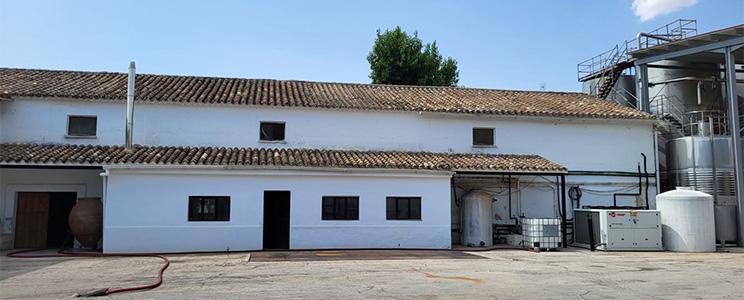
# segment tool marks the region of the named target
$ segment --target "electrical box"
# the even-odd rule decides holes
[[[575,209],[574,214],[574,245],[591,249],[592,241],[596,249],[608,251],[663,251],[660,211],[656,210],[634,210],[612,209]]]

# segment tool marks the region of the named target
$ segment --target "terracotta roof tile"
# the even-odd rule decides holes
[[[212,104],[228,104],[365,110],[387,110],[508,115],[628,119],[654,119],[651,115],[582,93],[517,91],[467,88],[384,85],[274,80],[138,74],[137,79],[136,102],[166,102]],[[124,102],[126,91],[126,73],[41,70],[0,68],[0,95],[11,96],[54,97],[119,100]]]
[[[171,165],[264,166],[326,168],[364,168],[487,171],[522,172],[566,172],[564,167],[536,155],[519,155],[463,154],[420,152],[297,149],[286,149],[203,147],[168,147],[136,146],[131,152],[122,146],[77,145],[63,144],[0,144],[0,165],[37,164],[91,165],[95,166],[125,164],[148,165]]]

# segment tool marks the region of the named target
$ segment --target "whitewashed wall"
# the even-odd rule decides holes
[[[102,180],[99,175],[103,170],[36,169],[0,169],[0,210],[2,241],[1,249],[11,248],[15,230],[16,200],[18,192],[76,192],[79,197],[102,197]]]
[[[395,150],[449,152],[475,152],[521,154],[538,154],[574,170],[611,171],[635,171],[642,152],[653,158],[653,130],[650,122],[626,121],[548,119],[429,114],[425,113],[322,110],[234,106],[206,106],[141,104],[135,106],[134,143],[150,145],[270,147]],[[49,101],[19,99],[0,103],[0,140],[5,143],[14,142],[100,144],[122,144],[124,137],[125,107],[123,103],[90,102],[53,100]],[[68,115],[98,115],[98,139],[68,139],[64,137]],[[258,141],[259,121],[285,121],[287,130],[285,144],[265,144]],[[496,147],[486,148],[472,148],[472,127],[494,127]]]
[[[282,171],[250,171],[240,170],[212,171],[181,169],[173,171],[155,170],[121,170],[113,169],[108,176],[105,201],[103,246],[105,252],[155,252],[253,250],[262,248],[263,194],[265,190],[291,190],[290,211],[290,249],[325,248],[449,248],[451,244],[450,227],[450,175],[446,173],[431,174],[393,173]],[[189,195],[218,195],[231,197],[230,222],[188,222],[188,199]],[[321,221],[321,201],[323,195],[355,195],[359,197],[359,221]],[[386,196],[422,196],[422,221],[386,221]]]

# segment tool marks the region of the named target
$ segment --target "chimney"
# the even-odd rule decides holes
[[[135,85],[136,69],[134,60],[129,65],[128,74],[127,97],[127,111],[126,120],[125,141],[125,145],[127,149],[132,149],[133,145],[133,116],[135,89]]]

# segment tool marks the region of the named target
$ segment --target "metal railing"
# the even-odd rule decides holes
[[[684,110],[677,106],[675,103],[681,103],[677,97],[670,97],[663,94],[656,94],[649,102],[651,112],[660,119],[673,123],[675,129],[677,129],[677,135],[684,136],[688,135],[685,125],[689,123],[688,117]]]
[[[610,99],[617,100],[621,101],[619,103],[628,107],[636,109],[639,102],[639,99],[631,92],[619,86],[615,86],[615,87],[611,89],[609,94],[607,98]]]
[[[725,111],[715,110],[702,110],[698,111],[686,112],[687,119],[687,123],[682,125],[688,130],[689,135],[696,135],[709,136],[710,134],[717,135],[728,135],[730,132],[729,119],[727,114]],[[712,128],[713,132],[710,132]]]
[[[682,39],[692,36],[697,35],[697,21],[689,19],[678,19],[647,33],[639,33],[635,39],[630,41],[637,45],[635,50],[647,48]]]
[[[624,60],[628,60],[628,53],[634,51],[641,49],[655,46],[677,40],[686,38],[697,34],[697,21],[689,19],[679,19],[646,33],[640,33],[633,39],[627,40],[602,53],[577,64],[577,76],[580,81],[605,70],[615,65]]]

